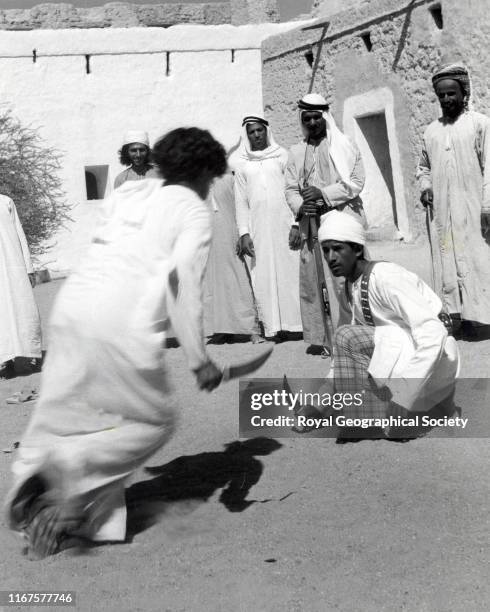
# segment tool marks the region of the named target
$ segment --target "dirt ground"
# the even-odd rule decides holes
[[[488,576],[490,449],[487,439],[459,439],[430,436],[403,444],[384,441],[366,441],[356,444],[336,445],[334,439],[296,438],[269,443],[266,455],[238,450],[232,457],[223,446],[238,439],[238,384],[232,381],[211,394],[197,393],[187,372],[181,349],[168,349],[168,359],[181,401],[180,427],[171,442],[147,464],[164,467],[152,474],[140,471],[129,485],[128,496],[137,505],[130,515],[131,543],[96,548],[83,554],[63,553],[40,562],[29,561],[21,554],[21,539],[1,524],[0,588],[36,591],[74,590],[77,594],[77,609],[85,611],[258,612],[393,612],[397,610],[420,612],[476,612],[490,609],[490,590]],[[329,362],[306,354],[303,342],[287,342],[277,345],[270,360],[258,373],[264,377],[324,376]],[[8,451],[24,430],[33,404],[8,405],[3,401],[15,391],[39,381],[39,374],[0,381],[0,448]],[[476,343],[459,342],[463,362],[462,377],[490,377],[490,339]],[[243,360],[263,350],[248,343],[209,347],[218,363]],[[251,487],[245,503],[232,505],[221,495],[225,483],[238,475]],[[60,281],[35,288],[44,322]],[[2,500],[8,490],[13,453],[1,452],[0,457],[0,485]],[[476,407],[470,393],[459,399],[464,416],[476,412],[488,423],[487,406]],[[146,493],[161,490],[165,499],[148,508],[141,503]]]

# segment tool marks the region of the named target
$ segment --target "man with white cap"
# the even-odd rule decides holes
[[[458,349],[454,338],[449,336],[445,326],[439,318],[442,306],[441,300],[417,275],[396,264],[387,262],[369,262],[364,257],[364,246],[366,242],[366,232],[362,224],[351,215],[334,210],[323,217],[318,237],[332,275],[345,278],[345,290],[341,297],[350,315],[350,321],[341,321],[334,338],[334,373],[335,391],[342,393],[351,393],[359,388],[364,392],[362,405],[345,407],[346,416],[380,418],[387,416],[387,411],[425,411],[447,399],[453,392],[459,361]]]
[[[141,180],[147,178],[159,178],[158,173],[150,162],[150,150],[148,133],[140,130],[130,130],[125,134],[122,147],[119,152],[119,156],[121,164],[128,167],[116,177],[113,188],[117,188],[127,181]]]
[[[361,219],[365,219],[359,194],[364,184],[364,170],[358,149],[337,127],[324,97],[318,94],[307,94],[298,103],[299,117],[304,139],[290,149],[285,178],[286,182],[286,199],[299,224],[291,229],[290,242],[291,248],[300,248],[300,296],[301,312],[305,342],[313,346],[307,351],[316,353],[329,346],[327,329],[318,279],[324,272],[318,269],[314,254],[315,230],[322,215],[333,209],[342,210]],[[327,271],[326,278],[331,306],[337,303],[337,290]],[[309,222],[313,217],[314,223]]]

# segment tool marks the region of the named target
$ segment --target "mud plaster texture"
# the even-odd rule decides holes
[[[469,68],[473,84],[473,109],[488,115],[490,108],[488,81],[490,59],[486,51],[490,34],[490,16],[485,3],[474,0],[462,3],[457,0],[444,0],[440,3],[443,19],[443,28],[439,30],[430,11],[436,3],[424,0],[407,3],[403,0],[372,0],[348,3],[346,11],[331,14],[337,4],[325,1],[315,3],[312,14],[316,19],[316,29],[299,29],[266,40],[263,45],[263,74],[264,108],[278,141],[288,147],[300,139],[296,101],[310,90],[326,95],[338,125],[342,128],[344,103],[347,98],[387,86],[393,93],[396,133],[404,182],[405,199],[412,238],[416,241],[425,240],[425,215],[418,204],[419,191],[415,176],[425,127],[439,116],[439,107],[431,83],[431,76],[440,65],[454,61],[463,61]],[[361,35],[369,34],[372,47],[369,52]],[[311,66],[304,55],[313,52],[309,58]]]
[[[276,0],[230,0],[225,2],[191,3],[134,4],[123,2],[111,2],[98,7],[84,8],[76,7],[68,3],[43,3],[30,9],[18,9],[0,10],[0,29],[15,30],[84,28],[167,27],[171,25],[186,23],[194,23],[206,25],[215,25],[227,23],[238,25],[249,23],[279,22],[279,15]]]

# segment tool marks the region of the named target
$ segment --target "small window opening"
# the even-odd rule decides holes
[[[443,21],[442,8],[440,4],[435,4],[429,8],[429,12],[431,13],[432,17],[437,28],[441,30],[443,29]]]
[[[310,68],[314,67],[313,66],[314,60],[314,55],[312,50],[311,48],[305,52],[304,55],[305,58]]]
[[[90,62],[91,56],[89,55],[85,55],[86,65],[86,73],[89,74],[91,73],[91,69]]]
[[[231,62],[234,63],[235,59],[235,49],[231,49]]]
[[[109,165],[99,165],[97,166],[85,166],[85,173],[86,195],[86,200],[100,200],[105,198],[108,179],[108,173]]]
[[[35,49],[33,49],[32,55],[33,63],[36,63],[37,59],[37,50]]]
[[[166,76],[169,76],[170,74],[170,52],[166,52]]]
[[[372,49],[373,44],[372,46],[371,36],[370,32],[366,32],[362,34],[361,33],[361,38],[363,41],[365,46],[369,53]]]

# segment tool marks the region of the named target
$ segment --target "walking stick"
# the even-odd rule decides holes
[[[434,213],[432,204],[427,204],[426,209],[426,218],[431,255],[432,288],[437,295],[442,296],[442,283],[439,278],[436,263],[436,257],[438,257],[438,252],[435,251],[438,249],[438,239],[434,231],[433,223],[434,221]],[[454,335],[456,330],[453,327],[453,322],[443,303],[442,309],[438,316],[441,321],[450,335]]]
[[[435,254],[434,250],[437,244],[434,239],[433,232],[433,210],[431,204],[427,204],[425,208],[426,208],[426,220],[428,235],[429,244],[431,255],[431,268],[432,284],[432,288],[434,292],[438,293],[438,289],[436,281],[435,264]]]
[[[251,292],[254,309],[255,317],[255,322],[258,333],[260,334],[265,331],[261,328],[262,326],[260,318],[259,307],[255,294],[252,281],[251,273],[244,255],[239,256],[244,265]]]
[[[331,315],[331,309],[323,264],[323,260],[321,247],[318,241],[318,225],[316,216],[309,217],[310,236],[313,243],[313,250],[315,259],[317,279],[317,285],[322,307],[322,314],[326,339],[329,345],[329,349],[333,351],[333,327]]]

